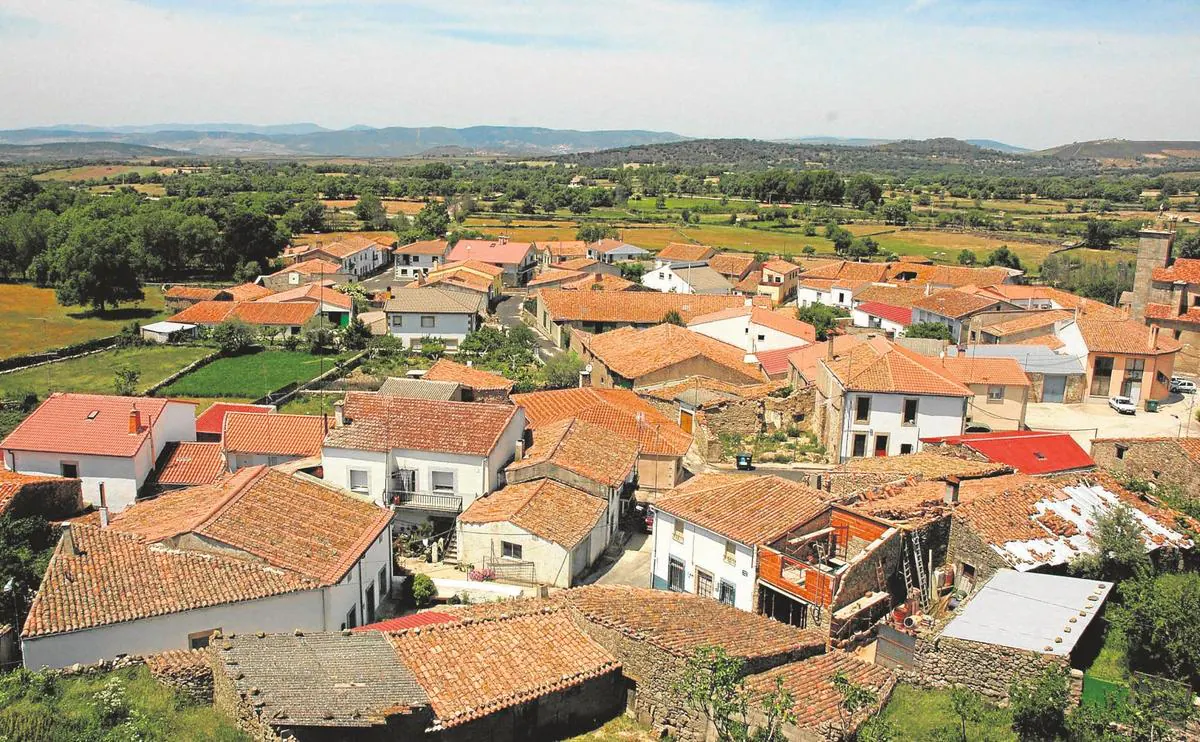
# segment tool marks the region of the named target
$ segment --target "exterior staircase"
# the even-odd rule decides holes
[[[444,551],[442,555],[442,561],[447,564],[458,564],[459,558],[457,540],[457,529],[452,529],[446,539],[445,544]]]

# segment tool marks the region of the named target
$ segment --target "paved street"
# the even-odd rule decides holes
[[[1026,423],[1032,430],[1060,430],[1069,432],[1085,450],[1090,450],[1090,443],[1093,438],[1119,437],[1200,436],[1200,424],[1196,423],[1194,416],[1197,395],[1172,394],[1157,413],[1148,413],[1141,405],[1135,415],[1122,415],[1109,408],[1104,400],[1078,404],[1031,403],[1027,406]]]
[[[521,319],[521,304],[525,297],[524,294],[506,294],[501,299],[494,310],[500,323],[508,328],[520,326],[524,324]],[[553,358],[562,352],[552,342],[541,335],[535,328],[534,332],[537,338],[538,354],[543,361]]]
[[[650,587],[650,567],[652,547],[651,535],[639,533],[633,535],[625,545],[625,549],[618,560],[602,562],[598,568],[584,579],[585,584],[623,585],[637,587]]]
[[[369,293],[387,290],[389,286],[396,288],[406,285],[410,281],[397,279],[393,271],[389,265],[388,269],[377,275],[358,282]]]

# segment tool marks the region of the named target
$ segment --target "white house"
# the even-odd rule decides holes
[[[921,439],[962,434],[969,402],[975,393],[948,371],[939,368],[938,359],[925,357],[894,344],[863,343],[838,356],[818,361],[814,410],[814,429],[830,454],[840,462],[852,457],[899,455],[919,451]]]
[[[356,278],[362,278],[382,267],[388,262],[390,255],[389,248],[364,237],[351,236],[326,245],[318,245],[300,255],[299,259],[305,261],[315,259],[327,260],[340,266],[340,272]]]
[[[481,317],[486,311],[486,298],[478,294],[433,287],[414,287],[393,290],[393,296],[384,306],[389,334],[402,339],[406,348],[419,345],[425,337],[437,338],[453,349],[481,324]]]
[[[759,307],[750,306],[748,301],[747,306],[728,309],[696,317],[688,323],[688,329],[738,348],[748,354],[805,346],[816,341],[816,332],[814,327],[795,318],[795,308],[777,311]]]
[[[169,442],[196,441],[195,403],[177,400],[66,393],[54,393],[0,443],[4,469],[21,473],[60,476],[81,479],[84,499],[94,506],[106,505],[110,512],[118,512],[131,504],[155,467],[161,453]]]
[[[692,593],[721,601],[745,611],[754,612],[756,603],[758,549],[826,508],[821,493],[809,487],[774,476],[748,476],[725,474],[701,474],[667,493],[656,502],[651,563],[652,588]]]
[[[897,306],[873,301],[861,302],[851,310],[852,325],[858,327],[881,329],[893,337],[903,336],[905,330],[912,322],[912,308]]]
[[[953,289],[947,289],[929,293],[913,302],[912,307],[912,323],[938,323],[946,325],[949,330],[952,341],[956,343],[963,343],[967,341],[967,329],[970,318],[982,312],[1014,307],[1006,301],[986,296],[973,294]]]
[[[502,486],[504,468],[513,461],[524,440],[525,416],[519,406],[417,399],[350,391],[335,408],[335,426],[325,438],[322,456],[324,480],[394,508],[399,519],[420,524],[430,517],[454,517],[478,498]]]
[[[427,277],[429,272],[446,263],[450,248],[447,240],[424,240],[407,244],[396,249],[394,260],[394,274],[397,279],[408,281],[423,276]]]
[[[843,282],[829,279],[813,278],[801,278],[797,283],[796,291],[797,305],[801,307],[817,305],[834,306],[848,309],[852,307],[854,303],[853,294],[856,284],[862,282]]]
[[[719,295],[732,293],[733,286],[725,277],[715,271],[703,261],[680,261],[671,263],[659,261],[654,268],[643,275],[642,284],[651,289],[665,293],[692,294],[712,294]]]
[[[218,484],[172,491],[138,503],[110,519],[96,518],[66,524],[22,631],[24,666],[33,669],[92,662],[125,654],[144,654],[206,646],[214,633],[333,631],[375,621],[379,602],[390,594],[392,578],[391,512],[305,475],[291,476],[262,466],[243,470]]]
[[[242,468],[263,465],[275,466],[293,460],[320,456],[327,425],[325,418],[314,415],[286,414],[263,414],[244,412],[228,412],[224,417],[221,442],[229,471],[235,472]]]
[[[614,239],[603,239],[596,242],[588,243],[586,249],[586,257],[608,264],[612,264],[624,261],[640,260],[651,256],[648,250]]]

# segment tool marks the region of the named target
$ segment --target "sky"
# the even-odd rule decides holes
[[[890,138],[989,138],[1033,148],[1101,138],[1200,140],[1200,3],[1193,0],[978,0],[900,0],[889,2],[806,0],[248,0],[0,0],[0,128],[70,124],[114,125],[220,122],[263,124],[313,122],[327,127],[512,125],[581,129],[650,129],[692,136],[775,138],[823,135]]]

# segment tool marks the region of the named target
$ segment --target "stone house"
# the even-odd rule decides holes
[[[756,384],[766,380],[757,364],[746,361],[747,354],[735,347],[689,329],[667,323],[641,330],[626,327],[595,335],[582,332],[573,333],[570,346],[591,369],[585,373],[586,384],[594,387],[631,389],[673,382],[693,376],[703,376],[735,384]]]
[[[503,376],[471,366],[470,360],[464,365],[442,357],[422,375],[421,380],[436,382],[447,382],[459,384],[463,391],[463,401],[502,404],[510,404],[510,394],[515,382]]]
[[[1179,370],[1192,374],[1200,372],[1200,259],[1172,258],[1175,231],[1157,226],[1140,231],[1131,310],[1133,319],[1158,328],[1183,346],[1177,360]]]
[[[1099,438],[1092,441],[1090,454],[1097,465],[1119,477],[1130,477],[1179,488],[1192,498],[1200,498],[1200,438]]]

